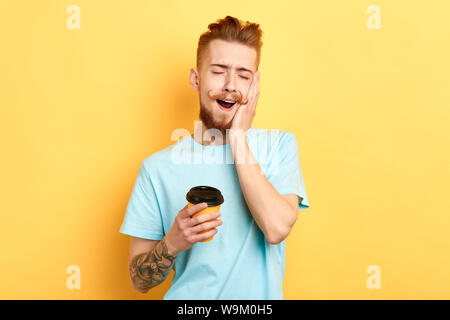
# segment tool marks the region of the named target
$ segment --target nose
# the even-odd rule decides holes
[[[235,78],[231,72],[227,73],[226,79],[224,87],[225,91],[230,92],[236,92],[236,89]]]

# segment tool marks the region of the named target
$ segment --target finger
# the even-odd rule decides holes
[[[180,213],[181,218],[189,218],[194,214],[208,207],[207,203],[205,202],[201,202],[203,203],[199,203],[192,206],[183,208]]]
[[[253,95],[252,97],[253,99],[251,103],[252,108],[252,112],[254,113],[256,108],[257,103],[260,91],[260,75],[259,71],[257,71],[256,80]]]
[[[189,229],[190,234],[197,234],[203,231],[209,230],[217,227],[221,225],[222,225],[223,221],[219,219],[216,219],[216,220],[204,222],[204,223],[197,225]]]
[[[251,106],[253,103],[256,90],[257,87],[258,75],[259,72],[257,70],[253,76],[252,82],[248,95],[248,101],[247,105]]]
[[[204,222],[207,221],[215,219],[221,216],[221,213],[218,211],[214,211],[216,212],[213,212],[205,214],[201,214],[195,217],[191,218],[188,224],[190,226],[195,226]]]
[[[253,77],[253,78],[252,82],[251,87],[248,94],[248,101],[247,105],[250,105],[252,103],[254,96],[257,83],[257,72],[256,72]]]
[[[201,233],[194,235],[190,236],[192,241],[192,242],[196,243],[196,242],[210,238],[210,237],[215,235],[215,234],[219,231],[215,228],[211,230],[203,233]]]
[[[249,103],[249,101],[251,97],[251,93],[255,83],[255,78],[253,74],[251,85],[250,83],[250,86],[246,96],[243,100],[240,105],[248,105]]]

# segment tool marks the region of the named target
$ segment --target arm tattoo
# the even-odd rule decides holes
[[[146,253],[139,254],[133,258],[129,266],[129,270],[131,278],[136,287],[145,293],[151,288],[163,282],[169,274],[177,256],[178,255],[173,256],[168,254],[167,246],[165,242],[165,238],[164,238],[158,242],[153,249]]]

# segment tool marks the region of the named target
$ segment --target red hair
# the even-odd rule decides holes
[[[261,54],[262,40],[262,31],[259,24],[250,22],[248,21],[244,22],[232,16],[226,16],[226,17],[208,25],[209,30],[200,35],[197,51],[197,69],[198,69],[204,57],[204,54],[210,42],[215,39],[219,39],[231,42],[235,42],[246,45],[256,50],[257,54],[256,69],[258,69]]]

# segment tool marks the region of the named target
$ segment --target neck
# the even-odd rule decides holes
[[[227,134],[222,134],[222,139],[220,139],[220,137],[213,136],[208,132],[208,128],[202,123],[201,125],[196,128],[195,132],[191,135],[196,142],[203,145],[223,145],[228,143],[228,139]]]

